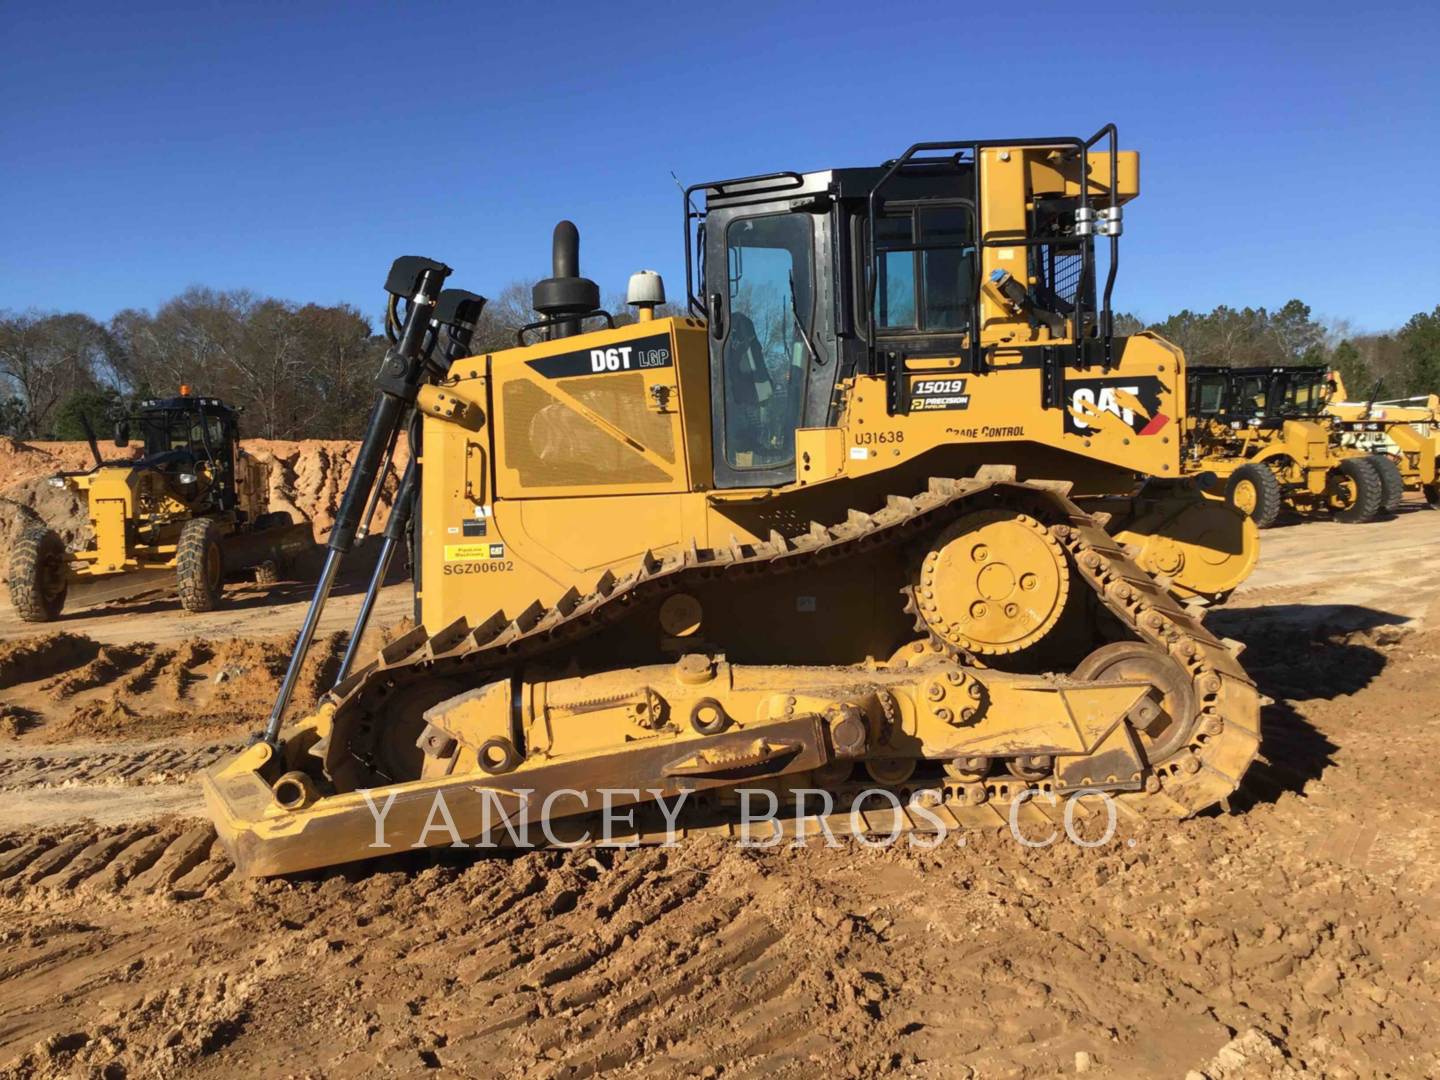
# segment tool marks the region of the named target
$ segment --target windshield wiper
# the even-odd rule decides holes
[[[798,306],[792,271],[788,276],[790,306],[797,330],[806,348],[812,363],[817,366],[821,366],[822,362],[812,341],[805,328]]]

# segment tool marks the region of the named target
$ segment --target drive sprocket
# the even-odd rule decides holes
[[[1040,520],[1012,508],[994,507],[964,514],[939,534],[922,561],[914,591],[914,606],[925,627],[940,640],[958,650],[977,656],[1014,654],[1037,644],[1054,628],[1064,610],[1070,587],[1070,572],[1064,550]]]

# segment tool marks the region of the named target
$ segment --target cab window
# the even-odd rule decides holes
[[[1317,376],[1294,376],[1290,382],[1287,394],[1287,404],[1289,411],[1296,415],[1312,415],[1320,412],[1324,403],[1325,387],[1323,381]]]
[[[975,256],[973,218],[968,205],[926,205],[886,211],[875,223],[876,262],[875,319],[879,332],[904,333],[962,333],[970,328],[970,314],[975,288]]]
[[[1267,401],[1267,380],[1262,375],[1238,376],[1235,382],[1235,400],[1231,406],[1239,415],[1261,415],[1265,413]]]
[[[787,464],[794,460],[794,442],[804,398],[808,355],[798,318],[808,334],[813,304],[812,220],[808,214],[775,214],[732,221],[726,232],[729,294],[729,318],[722,358],[724,398],[724,455],[733,469],[766,469]]]
[[[1224,405],[1225,376],[1200,376],[1195,379],[1193,392],[1195,400],[1191,404],[1192,411],[1200,415],[1216,415],[1221,411]]]

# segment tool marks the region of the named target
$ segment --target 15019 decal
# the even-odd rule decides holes
[[[1064,431],[1071,434],[1087,434],[1105,426],[1105,414],[1116,417],[1139,436],[1152,436],[1168,425],[1171,418],[1161,411],[1162,396],[1168,390],[1157,376],[1133,376],[1086,379],[1066,379],[1065,387],[1067,397],[1064,418]]]
[[[959,410],[969,408],[970,396],[966,391],[967,378],[946,377],[940,378],[927,376],[923,377],[912,376],[910,384],[910,411]]]

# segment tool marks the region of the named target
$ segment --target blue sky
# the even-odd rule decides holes
[[[431,254],[458,268],[451,283],[491,294],[513,279],[547,274],[549,229],[564,215],[581,225],[583,269],[609,294],[640,266],[662,270],[673,299],[684,292],[678,195],[671,170],[688,182],[767,171],[878,163],[916,140],[1083,134],[1115,120],[1125,146],[1142,152],[1142,196],[1128,209],[1116,306],[1155,318],[1180,308],[1307,299],[1317,313],[1379,330],[1440,304],[1440,216],[1431,187],[1440,170],[1440,7],[1433,3],[1022,4],[867,2],[676,5],[522,4],[120,3],[27,4],[5,0],[0,86],[0,308],[79,309],[104,318],[125,307],[153,307],[190,284],[249,289],[300,301],[349,302],[375,316],[388,263],[399,253]]]

